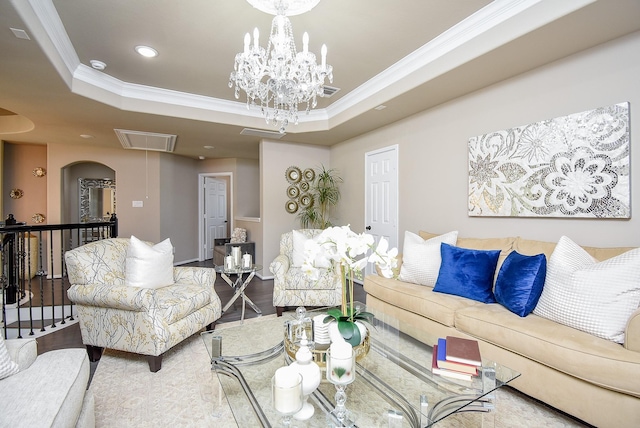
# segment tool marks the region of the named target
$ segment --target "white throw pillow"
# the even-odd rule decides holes
[[[303,234],[297,230],[293,230],[292,235],[292,267],[301,267],[305,259],[305,243],[308,238]]]
[[[0,337],[0,380],[8,377],[19,372],[19,368],[18,364],[11,359],[1,334]]]
[[[173,247],[169,238],[153,246],[151,246],[132,235],[127,254],[125,268],[125,284],[130,286],[155,289],[170,285],[174,283],[173,274]]]
[[[618,343],[624,343],[624,332],[628,319],[640,304],[640,248],[629,251],[618,256],[601,262],[597,261],[582,248],[564,235],[559,241],[549,260],[545,282],[541,297],[534,310],[534,314]]]
[[[434,286],[438,277],[441,263],[441,255],[440,248],[442,242],[452,245],[456,245],[457,241],[458,231],[454,231],[425,240],[418,235],[405,230],[402,258],[402,263],[400,271],[399,279],[406,282],[410,282],[422,285]]]

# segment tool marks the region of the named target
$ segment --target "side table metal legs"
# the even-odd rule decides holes
[[[222,313],[225,313],[229,308],[238,298],[242,296],[243,303],[242,307],[241,322],[244,322],[245,304],[248,304],[258,315],[262,315],[261,310],[245,295],[245,291],[251,280],[255,275],[255,271],[251,271],[245,280],[243,282],[242,279],[243,273],[237,273],[237,278],[234,283],[225,273],[221,274],[222,278],[233,288],[235,289],[235,293],[226,305],[222,308]]]

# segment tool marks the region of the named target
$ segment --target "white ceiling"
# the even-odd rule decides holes
[[[244,33],[260,28],[264,46],[272,18],[241,0],[11,0],[0,2],[0,139],[16,143],[82,144],[103,147],[122,148],[114,129],[177,135],[174,153],[187,156],[258,158],[259,135],[240,135],[243,127],[276,130],[266,125],[258,109],[247,110],[244,98],[237,101],[227,83],[236,53],[242,50]],[[281,141],[328,145],[335,144],[489,85],[626,34],[640,30],[640,0],[332,0],[322,0],[311,12],[291,17],[294,33],[299,40],[305,30],[311,35],[310,50],[318,54],[323,43],[329,47],[328,61],[334,68],[334,86],[341,90],[330,98],[320,100],[319,107],[308,116],[302,114],[299,125],[290,125]],[[11,111],[34,122],[33,131],[17,133],[1,127]],[[159,51],[159,57],[145,60],[132,50],[138,44],[150,45]],[[90,60],[100,60],[108,65],[103,72],[90,68]],[[24,30],[31,40],[20,39],[9,29]],[[375,110],[381,103],[387,108]]]

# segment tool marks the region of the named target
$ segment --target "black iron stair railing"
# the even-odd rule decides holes
[[[23,331],[27,331],[29,336],[45,333],[73,319],[73,304],[67,299],[66,291],[70,285],[68,280],[64,258],[64,252],[90,242],[118,236],[118,219],[114,213],[107,222],[36,225],[6,225],[0,228],[0,285],[2,309],[2,325],[4,338],[23,337]]]

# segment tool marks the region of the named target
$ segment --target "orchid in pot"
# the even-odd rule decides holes
[[[363,270],[368,263],[376,263],[385,277],[393,277],[393,268],[397,267],[397,248],[389,249],[387,240],[381,237],[377,245],[373,236],[366,233],[357,234],[351,230],[349,226],[341,227],[331,227],[324,230],[313,239],[308,240],[305,244],[305,260],[301,269],[311,278],[316,280],[319,276],[319,271],[316,266],[324,266],[331,264],[334,269],[339,269],[342,282],[342,303],[340,309],[335,308],[328,310],[324,323],[335,319],[341,336],[353,346],[358,346],[363,338],[355,321],[365,321],[372,325],[374,315],[354,307],[354,278],[361,278]],[[370,256],[365,255],[371,250]]]

